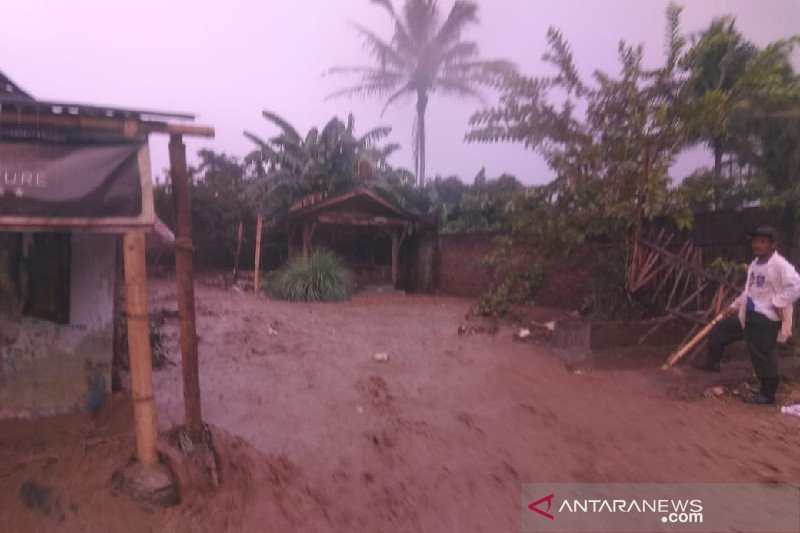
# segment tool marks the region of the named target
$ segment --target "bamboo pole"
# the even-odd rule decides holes
[[[263,216],[260,211],[257,216],[256,227],[256,240],[255,247],[254,270],[254,294],[258,294],[260,287],[260,270],[261,248],[262,231],[263,221]]]
[[[145,257],[145,238],[142,232],[124,234],[125,283],[127,312],[127,332],[129,353],[137,451],[138,461],[146,465],[152,465],[157,463],[156,443],[157,431],[152,375],[152,359],[148,318]]]
[[[185,419],[186,430],[194,442],[200,442],[202,430],[202,421],[198,361],[198,344],[195,319],[195,305],[193,275],[193,252],[189,198],[189,184],[185,148],[180,135],[173,135],[170,139],[169,147],[172,190],[175,215],[175,259],[176,263],[175,272],[177,287],[180,344],[181,348]]]
[[[665,365],[662,366],[663,369],[667,369],[671,368],[691,350],[708,335],[713,328],[718,323],[724,318],[724,312],[720,312],[716,317],[685,344],[672,354]]]
[[[240,257],[243,237],[243,223],[241,220],[238,225],[237,242],[234,268],[233,273],[234,282],[237,278],[238,274]]]

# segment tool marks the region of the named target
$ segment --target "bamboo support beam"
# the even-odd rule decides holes
[[[198,361],[198,342],[196,330],[193,267],[189,188],[185,146],[180,135],[173,135],[170,140],[169,147],[172,189],[175,217],[175,259],[176,263],[175,272],[177,287],[179,322],[179,332],[181,351],[185,417],[185,425],[190,437],[196,442],[200,441],[202,429],[202,421]]]
[[[263,220],[263,216],[260,211],[257,216],[256,225],[256,239],[255,246],[254,269],[254,294],[258,294],[260,289],[260,270],[261,248]]]
[[[124,237],[125,284],[127,312],[127,330],[137,451],[137,458],[143,465],[154,465],[159,460],[156,451],[157,428],[152,376],[152,359],[148,318],[145,255],[145,238],[143,232],[127,233]]]

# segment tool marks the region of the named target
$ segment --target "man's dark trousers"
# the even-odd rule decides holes
[[[744,339],[746,343],[752,364],[761,383],[761,392],[766,398],[774,399],[779,380],[777,356],[775,350],[777,339],[781,326],[780,322],[770,320],[763,314],[748,310],[746,315],[744,332],[741,326],[738,316],[734,315],[721,321],[713,328],[709,338],[708,363],[712,365],[719,365],[725,348],[730,343]]]

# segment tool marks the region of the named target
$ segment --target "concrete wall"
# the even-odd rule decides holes
[[[75,411],[97,409],[110,392],[112,348],[113,289],[115,235],[74,233],[71,239],[70,324],[60,324],[24,316],[0,316],[0,418],[43,416]]]

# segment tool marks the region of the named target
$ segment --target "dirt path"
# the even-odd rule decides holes
[[[800,420],[779,415],[775,409],[753,408],[723,399],[678,399],[675,390],[701,391],[711,379],[695,375],[665,374],[659,370],[609,371],[574,374],[545,349],[513,341],[509,328],[494,335],[457,335],[470,302],[454,298],[363,295],[346,304],[289,304],[220,290],[197,287],[204,419],[242,438],[255,448],[248,459],[254,471],[267,464],[264,476],[254,473],[241,490],[157,515],[135,515],[142,527],[226,525],[232,529],[263,529],[266,519],[278,530],[369,531],[518,531],[520,484],[528,482],[660,482],[800,481]],[[180,369],[176,366],[155,373],[160,426],[165,430],[181,419]],[[174,308],[174,291],[170,283],[152,282],[152,309]],[[0,481],[0,498],[13,498],[11,485],[26,477],[24,469]],[[4,454],[0,437],[0,477],[16,454]],[[165,328],[174,347],[177,333],[173,320]],[[372,361],[376,352],[389,353],[388,363]]]

